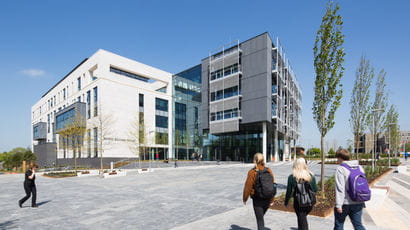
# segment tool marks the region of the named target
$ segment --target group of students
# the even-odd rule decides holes
[[[370,189],[358,194],[363,197],[356,197],[357,194],[353,192],[352,185],[352,175],[359,179],[364,177],[364,182],[367,186],[367,181],[365,178],[363,169],[359,164],[357,160],[350,160],[350,153],[345,149],[339,149],[336,153],[336,157],[339,165],[336,169],[335,176],[335,191],[334,226],[334,230],[343,230],[345,220],[348,215],[355,230],[360,230],[365,229],[362,223],[362,211],[365,206],[364,201],[370,200]],[[307,168],[307,161],[304,157],[304,149],[299,149],[297,153],[298,158],[294,161],[292,173],[288,176],[286,194],[284,204],[286,207],[293,196],[293,205],[297,218],[298,229],[303,230],[308,229],[307,215],[311,212],[316,201],[315,193],[318,191],[314,174]],[[263,155],[257,152],[254,156],[254,161],[255,167],[248,171],[248,173],[243,192],[243,202],[245,206],[249,196],[253,201],[253,208],[255,213],[258,230],[265,229],[264,224],[264,215],[268,209],[273,204],[276,188],[270,191],[270,196],[261,195],[260,190],[269,190],[271,186],[276,186],[273,173],[271,169],[266,167]],[[269,184],[264,178],[269,178]]]

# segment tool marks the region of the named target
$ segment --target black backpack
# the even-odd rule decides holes
[[[273,176],[268,172],[268,168],[264,167],[266,169],[257,171],[256,181],[255,184],[254,188],[255,192],[253,197],[263,199],[270,199],[274,197],[276,193],[276,187],[273,181]]]
[[[312,207],[316,202],[316,197],[315,193],[311,187],[310,183],[306,181],[302,180],[301,182],[297,182],[295,187],[294,200],[298,205],[300,207]]]

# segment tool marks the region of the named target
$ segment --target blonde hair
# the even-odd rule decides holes
[[[254,156],[254,162],[256,165],[260,165],[264,166],[265,164],[264,158],[262,154],[263,153],[256,153]]]
[[[303,158],[299,158],[294,162],[293,167],[293,175],[296,179],[298,181],[304,180],[310,182],[312,178],[311,177],[311,172],[308,170],[305,159]]]

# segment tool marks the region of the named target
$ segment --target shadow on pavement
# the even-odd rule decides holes
[[[12,220],[0,223],[0,229],[5,229],[18,228],[16,221],[17,223],[17,219],[13,220]]]
[[[231,226],[229,230],[250,230],[252,229],[246,228],[241,227],[237,225],[232,224],[234,225],[231,225]]]
[[[46,200],[48,201],[43,201],[36,204],[39,206],[43,205],[50,202],[51,202],[51,200]]]

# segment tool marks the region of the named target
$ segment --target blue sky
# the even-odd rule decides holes
[[[277,1],[272,0],[238,1],[176,1],[81,1],[71,0],[53,1],[3,1],[0,10],[0,80],[0,109],[0,152],[7,151],[19,146],[26,147],[30,146],[30,107],[39,100],[44,93],[81,61],[101,48],[172,73],[176,73],[197,64],[214,49],[235,39],[242,41],[266,31],[273,37],[279,36],[299,81],[303,92],[302,136],[301,143],[306,146],[319,145],[320,139],[316,125],[312,118],[313,85],[314,79],[313,57],[312,50],[316,33],[321,21],[327,1],[311,0],[301,0]],[[336,124],[326,137],[330,145],[346,145],[346,139],[352,139],[351,130],[348,123],[350,107],[349,102],[354,79],[354,74],[362,54],[364,53],[378,72],[383,67],[387,73],[386,81],[389,93],[389,104],[394,104],[398,107],[401,130],[410,130],[410,109],[407,90],[410,85],[410,47],[409,43],[410,31],[410,2],[406,0],[389,1],[373,0],[341,0],[341,13],[344,21],[345,47],[345,73],[342,81],[344,90],[342,105],[336,113]]]

